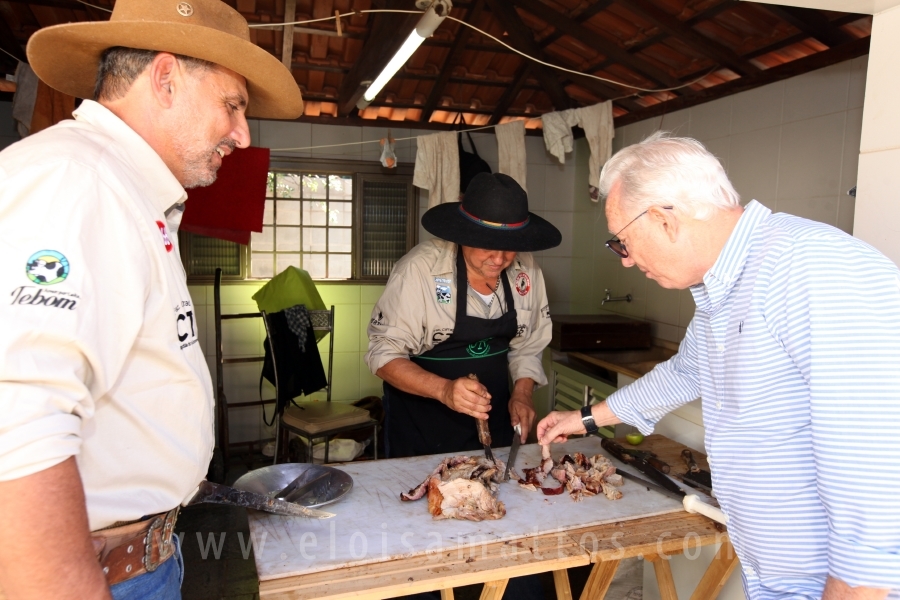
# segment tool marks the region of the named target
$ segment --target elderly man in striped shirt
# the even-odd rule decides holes
[[[690,289],[698,307],[677,355],[584,414],[554,411],[538,424],[538,438],[545,445],[602,425],[626,422],[648,435],[664,414],[698,397],[702,398],[705,438],[716,495],[728,519],[729,534],[740,559],[745,593],[750,600],[775,598],[872,599],[900,596],[900,270],[870,246],[832,227],[786,214],[775,214],[754,199],[744,207],[717,159],[695,140],[657,134],[616,154],[603,168],[600,185],[613,238],[607,244],[627,268],[635,265],[664,288]]]

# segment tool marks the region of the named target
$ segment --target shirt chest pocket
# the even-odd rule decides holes
[[[517,326],[516,337],[527,337],[532,327],[532,312],[534,311],[516,308]]]

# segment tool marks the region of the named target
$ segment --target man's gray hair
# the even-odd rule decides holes
[[[670,137],[669,133],[660,131],[653,134],[641,142],[624,148],[618,152],[604,165],[600,177],[599,188],[601,197],[605,198],[616,183],[620,183],[619,194],[621,207],[625,207],[628,214],[641,212],[654,205],[671,205],[686,216],[701,220],[709,219],[719,210],[728,210],[740,206],[740,197],[729,180],[719,160],[694,138]]]
[[[150,64],[160,52],[152,50],[145,50],[122,47],[112,47],[104,51],[99,63],[94,93],[94,100],[114,100],[124,97],[136,79]],[[214,67],[214,63],[194,58],[175,54],[189,72],[198,70],[207,71]]]

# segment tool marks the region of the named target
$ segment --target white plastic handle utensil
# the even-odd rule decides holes
[[[696,494],[686,494],[683,499],[683,505],[686,511],[690,513],[698,513],[703,515],[724,525],[727,525],[727,516],[718,508],[704,502]]]

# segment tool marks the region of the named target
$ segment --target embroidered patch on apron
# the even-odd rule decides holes
[[[515,282],[515,287],[520,296],[525,296],[530,290],[531,285],[529,275],[524,272],[520,272],[516,277]]]
[[[438,303],[445,304],[449,304],[451,300],[451,290],[449,285],[444,285],[436,282],[435,286],[436,294],[436,298]]]

